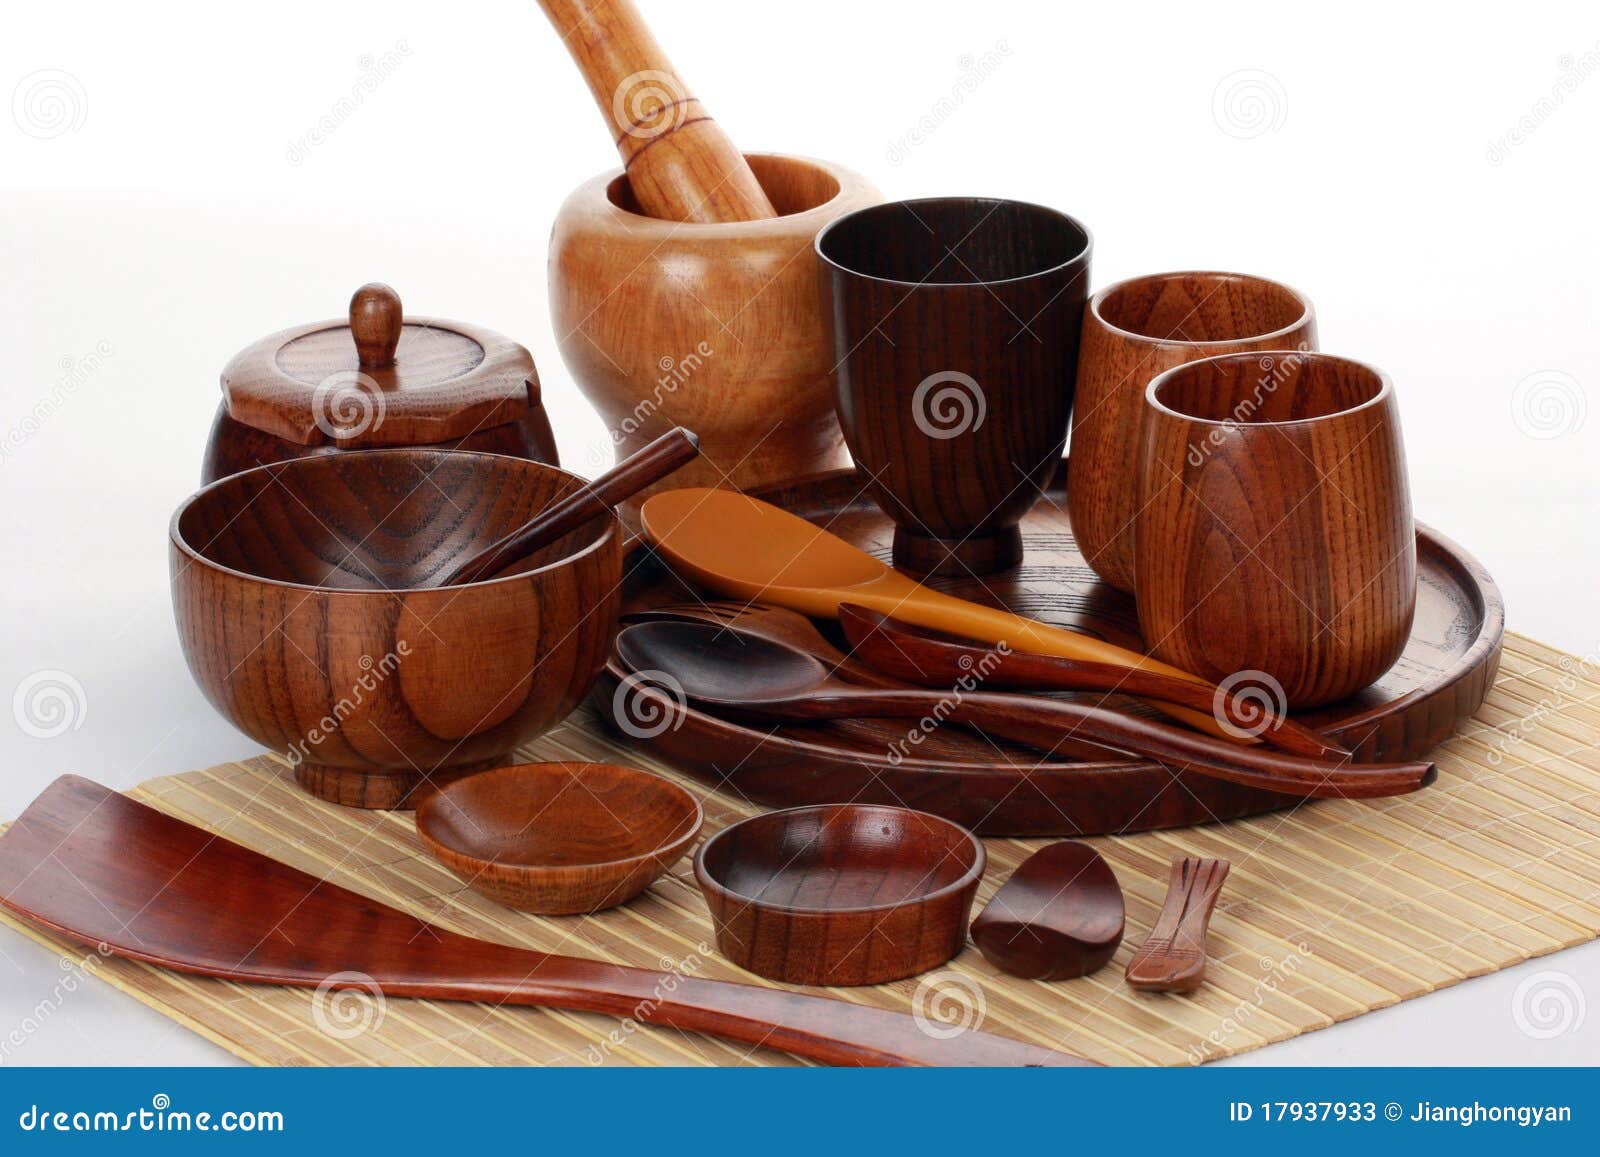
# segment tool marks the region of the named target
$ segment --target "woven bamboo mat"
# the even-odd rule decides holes
[[[1515,635],[1508,636],[1497,685],[1477,717],[1437,752],[1439,782],[1416,795],[1372,802],[1323,801],[1248,821],[1092,840],[1113,866],[1126,892],[1128,933],[1115,961],[1092,977],[1049,985],[1001,976],[971,947],[936,975],[872,989],[835,989],[830,995],[982,1027],[1116,1064],[1181,1064],[1216,1059],[1309,1031],[1600,936],[1600,667]],[[284,762],[266,757],[148,781],[130,794],[167,812],[457,931],[544,950],[593,956],[712,978],[748,979],[709,949],[710,927],[687,861],[633,904],[592,917],[548,919],[512,913],[475,896],[422,852],[408,815],[334,808],[298,792]],[[313,993],[188,977],[117,959],[92,960],[92,972],[248,1061],[260,1064],[794,1064],[786,1055],[588,1014]],[[1150,996],[1127,989],[1121,971],[1159,912],[1170,859],[1181,853],[1227,858],[1234,865],[1211,926],[1208,982],[1192,997]],[[527,759],[575,758],[655,765],[601,733],[591,715],[583,713],[520,753]],[[993,840],[979,907],[1041,841]],[[708,833],[756,809],[683,779],[705,802]],[[7,919],[15,927],[77,961],[85,954]]]

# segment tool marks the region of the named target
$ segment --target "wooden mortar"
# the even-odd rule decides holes
[[[626,174],[616,171],[590,179],[568,197],[554,222],[549,261],[551,313],[563,357],[577,384],[608,425],[619,459],[676,424],[697,431],[702,455],[661,486],[731,486],[742,489],[843,466],[848,462],[833,405],[831,347],[822,318],[813,243],[816,232],[835,218],[883,199],[864,177],[827,162],[773,154],[747,154],[747,161],[780,215],[770,219],[697,225],[644,216]],[[630,526],[648,490],[620,511]]]

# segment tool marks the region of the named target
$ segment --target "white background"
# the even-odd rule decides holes
[[[871,176],[888,196],[980,193],[1038,200],[1077,214],[1095,232],[1095,283],[1172,268],[1231,268],[1286,280],[1314,298],[1324,348],[1377,363],[1398,383],[1417,515],[1473,550],[1503,586],[1512,628],[1588,656],[1600,645],[1595,589],[1600,387],[1600,226],[1600,15],[1592,0],[1508,5],[952,2],[643,2],[646,14],[692,88],[742,146],[827,157]],[[194,487],[223,362],[260,334],[340,312],[358,283],[388,280],[413,312],[469,319],[515,336],[535,352],[566,464],[591,474],[609,457],[605,431],[573,388],[556,352],[545,301],[545,248],[553,212],[572,185],[616,163],[605,129],[565,52],[530,0],[280,0],[268,6],[61,1],[10,6],[0,47],[0,158],[0,430],[24,432],[0,462],[0,693],[41,669],[69,672],[85,692],[75,731],[33,739],[0,710],[0,815],[13,816],[55,775],[72,769],[117,786],[251,754],[255,746],[212,713],[187,676],[171,626],[164,543],[169,512]],[[1514,992],[1531,973],[1559,968],[1600,1006],[1600,951],[1593,944],[1264,1050],[1248,1062],[1539,1063],[1600,1061],[1600,1008],[1556,1039],[1531,1039],[1513,1021]],[[227,1055],[101,985],[81,986],[6,1063],[228,1063]],[[8,931],[0,935],[0,1037],[22,1021],[61,975],[55,957]],[[391,52],[389,74],[317,145],[302,139]],[[60,402],[37,429],[22,430],[38,403]]]

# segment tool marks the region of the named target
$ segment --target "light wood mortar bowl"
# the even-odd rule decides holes
[[[821,307],[813,239],[820,229],[839,216],[883,200],[874,186],[852,171],[826,162],[772,154],[748,154],[746,159],[781,216],[761,220],[705,224],[668,221],[642,215],[621,170],[594,177],[570,194],[553,224],[548,271],[552,320],[568,370],[609,427],[619,459],[677,423],[694,430],[701,439],[701,459],[672,476],[670,487],[729,485],[741,489],[844,465],[848,461],[834,409],[831,375],[834,357]],[[628,524],[652,489],[622,508]]]

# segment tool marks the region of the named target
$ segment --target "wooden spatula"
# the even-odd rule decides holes
[[[774,505],[731,490],[687,488],[655,494],[640,507],[643,534],[677,573],[721,594],[748,602],[767,602],[819,618],[838,618],[840,603],[855,604],[918,625],[1020,650],[1149,671],[1213,688],[1198,677],[1114,644],[939,592],[917,582],[828,531]],[[1172,717],[1222,738],[1239,739],[1208,713],[1160,702],[1154,705]]]
[[[880,1065],[1075,1066],[1093,1062],[977,1030],[940,1040],[906,1015],[820,997],[519,949],[452,933],[164,814],[81,777],[63,775],[35,800],[0,841],[0,905],[79,943],[102,944],[115,954],[184,972],[248,982],[327,988],[375,986],[388,996],[554,1007],[611,1014],[779,1049],[829,1064]]]

